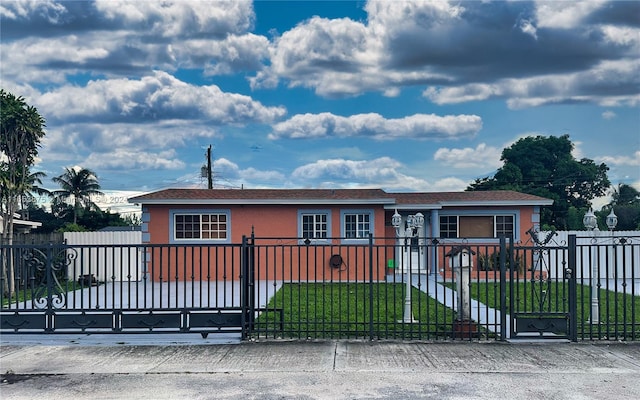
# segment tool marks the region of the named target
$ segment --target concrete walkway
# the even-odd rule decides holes
[[[428,295],[435,300],[447,307],[453,310],[457,310],[457,292],[443,285],[438,279],[438,275],[412,275],[411,280],[412,285]],[[470,299],[471,314],[471,318],[485,328],[499,335],[500,333],[500,324],[501,312],[482,303],[474,299]],[[510,328],[511,320],[508,314],[506,316],[506,337],[509,338],[511,330]],[[397,281],[404,281],[404,276],[397,275]]]
[[[212,345],[181,344],[177,345],[70,345],[50,344],[12,345],[3,341],[0,346],[0,366],[1,372],[0,397],[4,399],[352,399],[637,399],[640,392],[640,344],[537,344],[475,343],[413,343],[346,341],[288,342],[275,341]]]

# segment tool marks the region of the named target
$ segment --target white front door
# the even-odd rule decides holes
[[[402,273],[406,273],[409,268],[412,274],[414,273],[427,274],[426,251],[425,246],[419,246],[419,238],[423,237],[422,233],[419,233],[417,237],[410,239],[409,250],[404,244],[404,239],[401,239],[397,248],[397,258],[400,262],[399,263],[397,272]],[[409,254],[407,257],[407,249]]]

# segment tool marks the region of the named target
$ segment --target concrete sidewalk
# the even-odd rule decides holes
[[[2,343],[0,360],[2,375],[0,395],[4,399],[279,399],[421,399],[637,399],[640,392],[640,343],[591,344],[555,343],[424,343],[345,341],[290,342],[267,341],[228,344],[120,345],[114,342],[97,345],[62,345],[58,343],[22,345]]]

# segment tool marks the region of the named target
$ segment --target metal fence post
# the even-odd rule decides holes
[[[247,306],[248,300],[246,296],[247,292],[246,284],[248,272],[247,271],[246,242],[247,240],[245,235],[242,236],[241,251],[241,257],[240,264],[241,268],[240,277],[240,286],[241,294],[240,299],[241,315],[241,322],[242,326],[241,331],[241,339],[244,340],[247,338],[248,330],[248,313]]]
[[[373,259],[373,237],[371,233],[369,233],[369,243],[368,247],[369,253],[369,328],[370,340],[373,340],[374,336],[374,292],[373,294],[374,289],[373,272],[374,274]]]
[[[506,316],[508,311],[506,301],[506,239],[504,235],[500,235],[500,258],[499,262],[500,266],[500,323],[501,326],[500,331],[500,340],[505,341],[507,337],[506,333],[507,325],[507,320]]]
[[[569,337],[572,342],[577,342],[577,289],[576,285],[577,267],[577,246],[576,235],[574,234],[568,236],[568,267],[564,270],[565,277],[568,281],[569,287],[569,331]]]

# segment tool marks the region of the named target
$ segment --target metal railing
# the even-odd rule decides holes
[[[2,333],[42,333],[93,332],[130,333],[197,332],[204,336],[213,332],[238,332],[242,337],[310,339],[337,338],[420,340],[505,340],[523,337],[566,338],[573,340],[640,340],[640,278],[638,271],[639,238],[628,237],[611,243],[572,241],[557,243],[516,243],[508,239],[483,243],[471,240],[421,238],[407,243],[391,238],[304,240],[297,238],[258,238],[250,236],[238,244],[208,245],[71,245],[57,244],[0,246],[1,277],[0,282]]]

